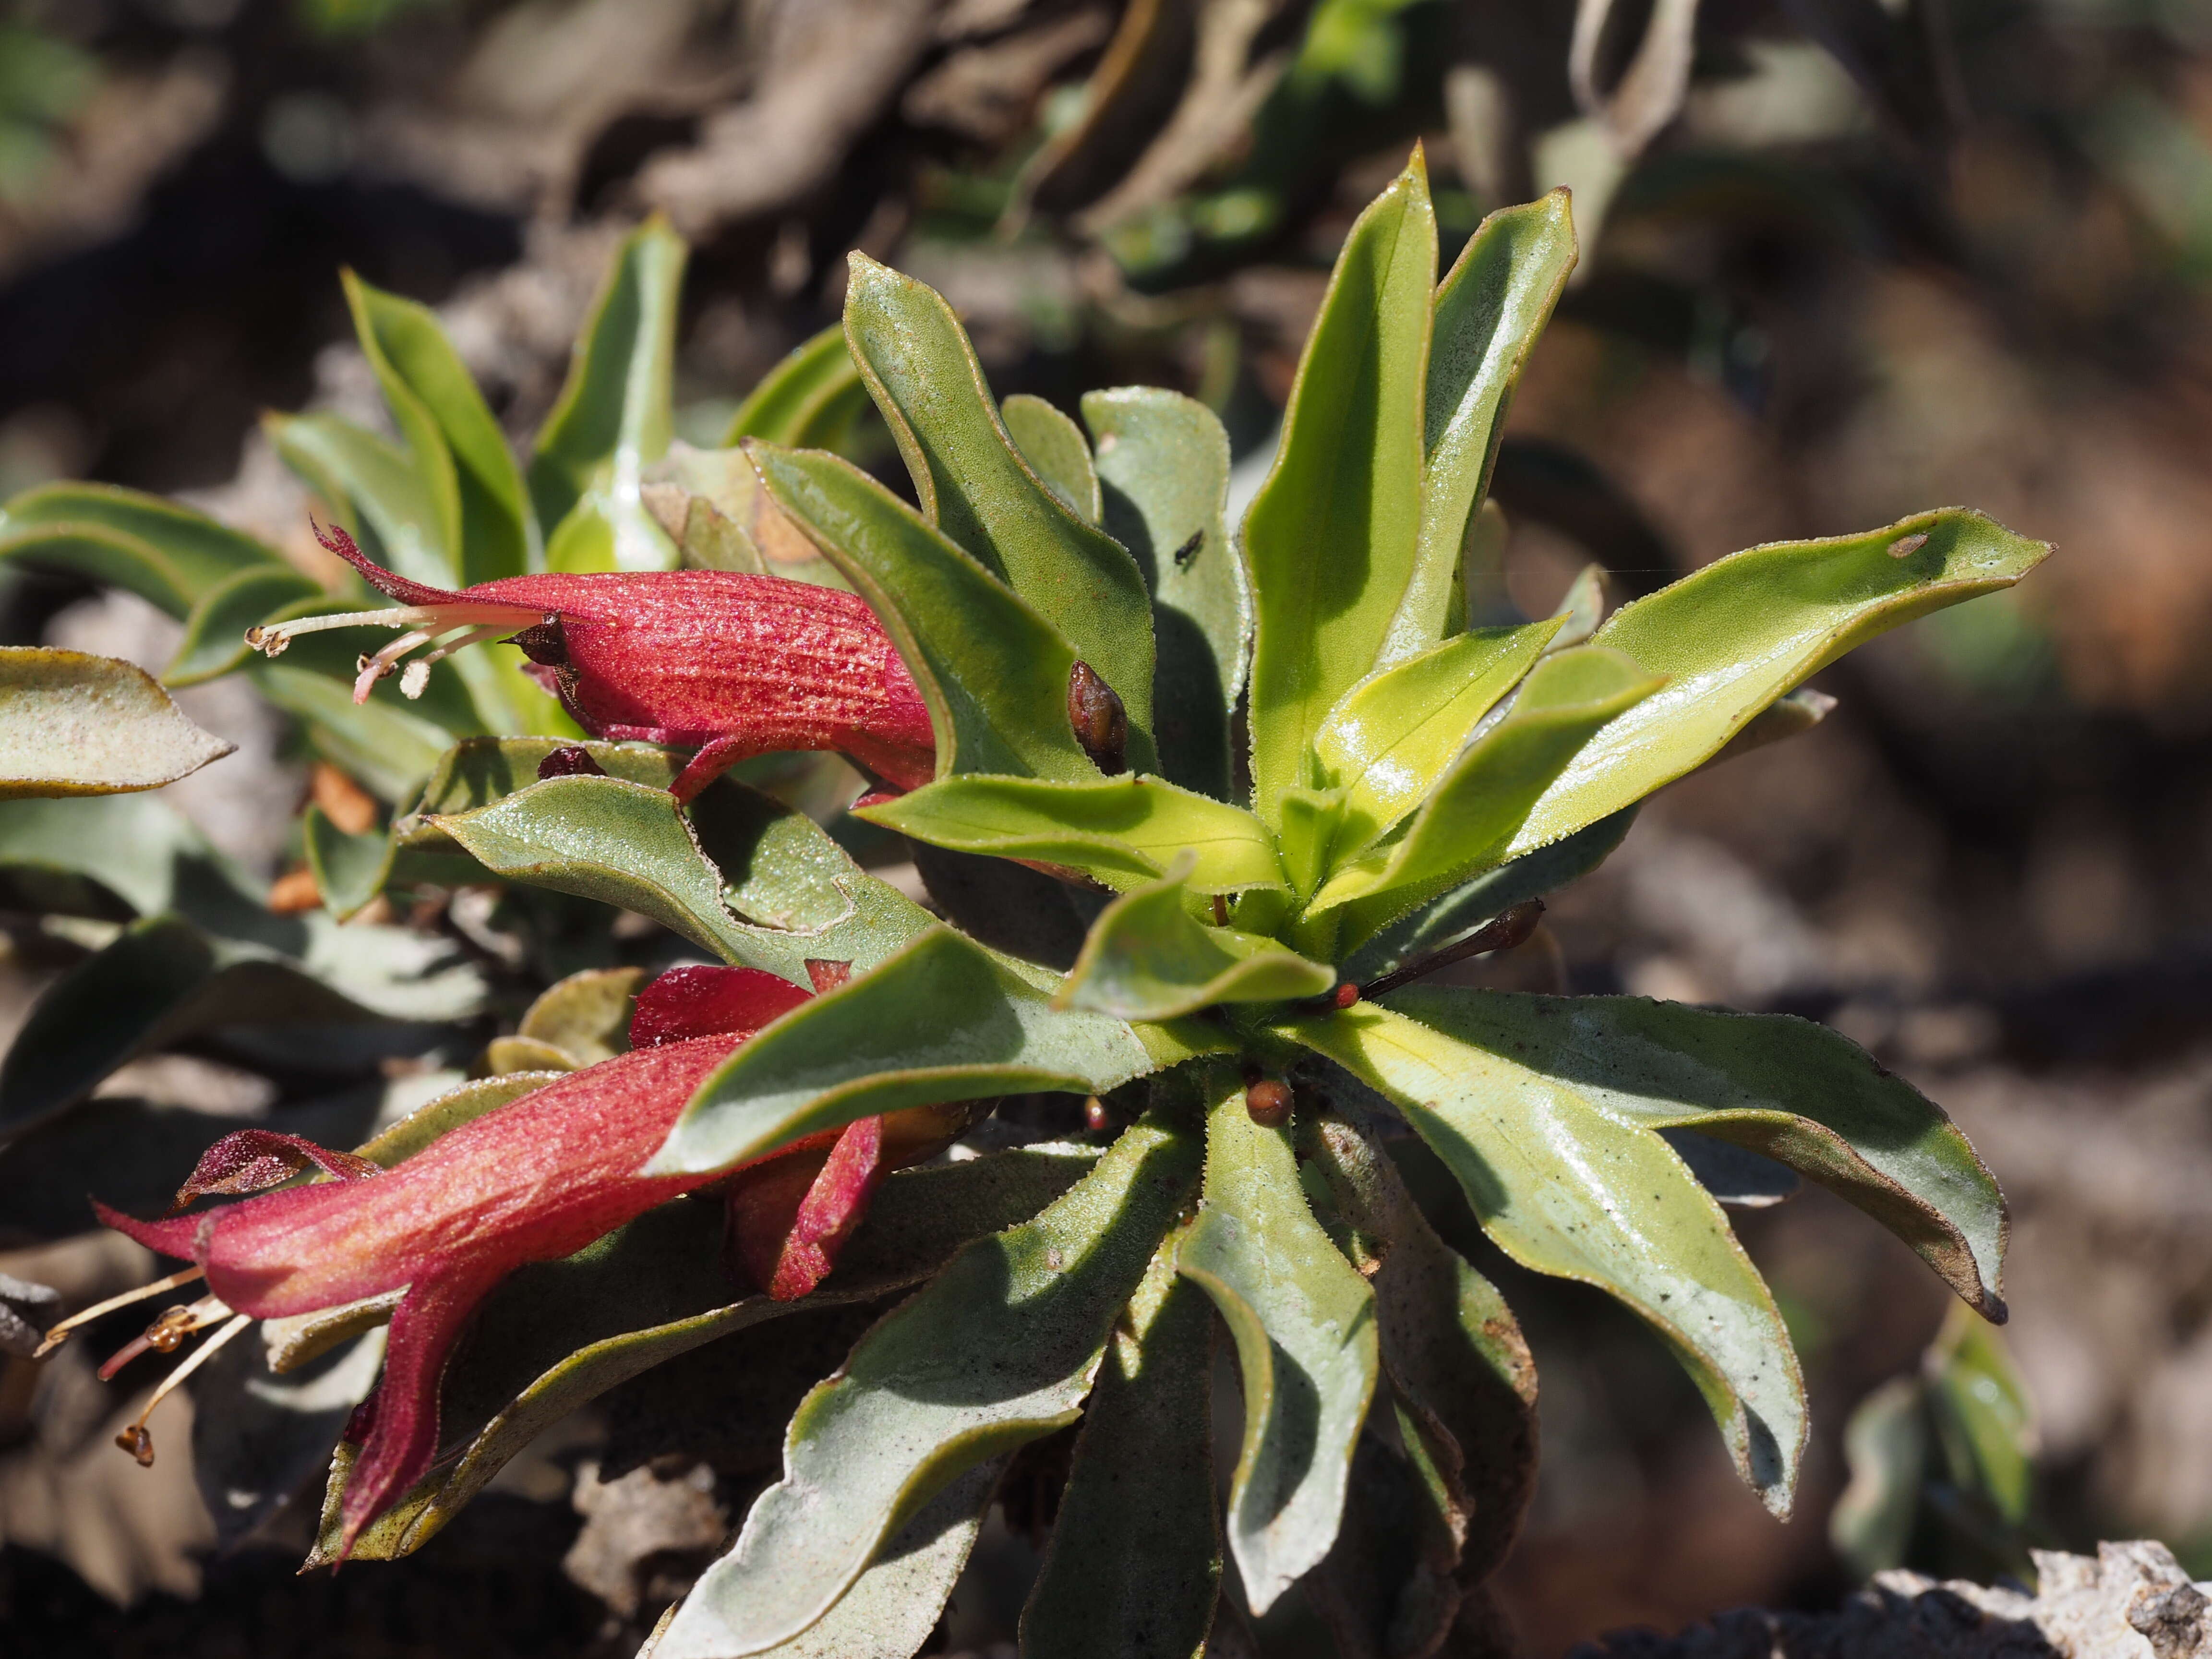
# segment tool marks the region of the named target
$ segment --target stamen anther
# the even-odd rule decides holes
[[[103,1301],[52,1326],[32,1358],[41,1358],[62,1344],[75,1329],[120,1308],[157,1296],[202,1278],[204,1269],[195,1266]]]

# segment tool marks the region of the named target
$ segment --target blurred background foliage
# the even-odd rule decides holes
[[[714,446],[751,385],[838,313],[848,247],[921,276],[960,307],[1000,394],[1158,382],[1214,406],[1237,447],[1237,507],[1255,489],[1328,263],[1355,210],[1424,143],[1449,256],[1490,207],[1571,185],[1583,261],[1522,386],[1494,489],[1511,530],[1477,606],[1544,615],[1592,559],[1619,603],[1741,545],[1872,526],[1937,502],[1969,502],[2063,550],[2024,589],[1919,623],[1822,675],[1841,707],[1811,734],[1679,784],[1488,982],[1631,992],[1811,1014],[1866,1044],[1960,1119],[2013,1200],[2012,1322],[2000,1341],[1955,1325],[1911,1255],[1817,1191],[1740,1218],[1804,1352],[1817,1423],[1798,1519],[1778,1527],[1735,1482],[1686,1382],[1640,1329],[1599,1297],[1517,1273],[1462,1231],[1522,1315],[1543,1367],[1544,1473],[1531,1527],[1498,1583],[1528,1651],[1745,1602],[1820,1606],[1881,1565],[1992,1573],[2031,1544],[2154,1534],[2212,1570],[2212,0],[15,0],[0,8],[0,495],[72,477],[179,494],[320,574],[305,493],[271,447],[264,410],[336,412],[388,431],[374,371],[353,343],[338,270],[434,306],[512,438],[543,425],[608,258],[656,210],[691,245],[675,358],[678,435]],[[218,1531],[176,1461],[143,1474],[105,1445],[110,1405],[82,1371],[0,1364],[0,1625],[54,1653],[619,1653],[742,1507],[725,1466],[661,1449],[653,1521],[628,1520],[596,1473],[655,1408],[642,1395],[563,1426],[421,1558],[297,1582],[280,1546],[205,1555]],[[128,1145],[173,1182],[183,1123],[270,1115],[331,1139],[451,1078],[555,973],[663,957],[666,939],[597,927],[568,901],[477,893],[411,919],[479,1012],[461,1049],[378,1025],[352,1047],[240,1059],[176,1031],[67,1121],[88,1167]],[[241,752],[164,793],[196,828],[164,858],[222,872],[227,917],[299,884],[305,808],[357,830],[376,807],[238,678],[180,690],[179,704]],[[0,1269],[88,1300],[139,1276],[143,1258],[87,1218],[16,1145],[0,1151]],[[130,596],[22,570],[0,577],[0,644],[51,643],[166,665],[176,624]],[[0,1030],[129,916],[6,891]],[[1007,1639],[1034,1558],[1021,1525],[994,1521],[944,1639],[978,1653]],[[1307,1651],[1291,1607],[1266,1650]],[[867,416],[847,447],[889,461]],[[728,1389],[707,1354],[690,1387]]]

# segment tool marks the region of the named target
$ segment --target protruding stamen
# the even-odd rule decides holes
[[[189,1358],[173,1370],[160,1383],[135,1422],[117,1436],[117,1445],[131,1453],[142,1467],[152,1467],[155,1452],[147,1424],[154,1410],[198,1368],[253,1322],[248,1316],[236,1315]]]
[[[439,645],[424,656],[410,662],[402,674],[401,690],[410,700],[419,698],[427,684],[430,667],[450,655],[477,644],[512,635],[514,631],[510,624],[504,623],[473,628],[461,635]]]
[[[195,1266],[101,1302],[52,1326],[32,1358],[41,1358],[59,1346],[73,1330],[118,1309],[157,1296],[202,1278],[204,1268]]]
[[[423,630],[429,637],[459,628],[491,628],[502,636],[543,623],[543,612],[528,607],[479,600],[459,600],[450,604],[394,606],[362,611],[310,616],[247,629],[245,638],[249,646],[271,657],[279,654],[295,636],[340,628],[372,626]]]
[[[150,1351],[166,1353],[175,1352],[192,1332],[230,1316],[231,1310],[217,1297],[210,1295],[188,1306],[180,1304],[165,1310],[138,1336],[109,1358],[99,1369],[100,1380],[109,1381],[127,1364],[140,1354]]]

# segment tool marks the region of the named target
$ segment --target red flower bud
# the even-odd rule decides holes
[[[419,696],[432,664],[471,644],[504,639],[530,656],[533,672],[593,736],[698,749],[673,789],[687,800],[731,764],[755,755],[783,750],[837,750],[902,790],[933,776],[935,746],[926,704],[890,638],[864,601],[848,592],[780,578],[714,571],[538,574],[498,579],[455,592],[411,581],[371,562],[342,528],[317,529],[323,544],[398,604],[393,609],[303,618],[249,630],[247,642],[274,656],[297,634],[341,626],[385,625],[408,630],[386,649],[362,659],[354,695],[358,702],[417,647],[433,647],[401,672],[402,692]]]

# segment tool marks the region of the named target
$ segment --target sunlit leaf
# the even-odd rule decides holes
[[[449,585],[461,586],[526,572],[532,564],[538,531],[522,481],[500,428],[433,312],[424,306],[374,289],[348,270],[343,282],[358,338],[407,447],[440,526],[440,541],[453,564]]]
[[[1054,1010],[1045,990],[957,933],[938,926],[842,988],[816,998],[748,1042],[702,1084],[647,1169],[657,1173],[713,1170],[759,1157],[799,1137],[879,1112],[1007,1093],[1040,1091],[1104,1091],[1152,1069],[1154,1061],[1126,1023],[1103,1015]]]
[[[1001,420],[1022,459],[1066,508],[1093,526],[1102,524],[1103,512],[1099,477],[1089,445],[1073,419],[1046,400],[1024,392],[1008,397],[1001,405]]]
[[[1152,739],[1154,651],[1150,605],[1140,574],[1127,550],[1063,503],[1023,460],[1000,420],[966,334],[944,299],[925,285],[854,252],[846,302],[846,331],[851,353],[906,460],[925,514],[957,545],[1004,577],[1118,693],[1128,713],[1132,765],[1148,769],[1157,765]]]
[[[1098,776],[1068,722],[1068,693],[1075,653],[1043,617],[997,581],[977,562],[855,467],[829,455],[781,451],[753,442],[746,449],[778,505],[842,572],[884,622],[930,707],[940,778],[961,772],[1007,773],[1073,780]]]
[[[1806,1431],[1804,1391],[1796,1355],[1774,1301],[1716,1204],[1656,1132],[1610,1115],[1576,1085],[1537,1073],[1459,1034],[1460,1023],[1491,994],[1425,988],[1396,994],[1391,1000],[1419,1016],[1368,1004],[1284,1028],[1390,1097],[1455,1175],[1486,1232],[1510,1256],[1535,1271],[1592,1284],[1610,1292],[1655,1326],[1682,1361],[1712,1410],[1739,1471],[1773,1513],[1788,1514]]]
[[[1353,223],[1302,356],[1274,467],[1248,513],[1243,536],[1258,617],[1251,684],[1253,772],[1261,813],[1270,819],[1282,792],[1305,784],[1306,752],[1328,710],[1374,665],[1414,568],[1421,514],[1424,371],[1429,347],[1437,238],[1424,166],[1418,152],[1410,166]]]
[[[129,662],[72,651],[33,647],[0,647],[0,799],[118,793],[161,787],[233,751],[234,747],[189,720],[153,678]]]
[[[1129,776],[1072,782],[963,775],[866,808],[856,815],[931,844],[963,851],[1040,860],[1079,869],[1113,887],[1126,889],[1157,879],[1184,852],[1194,860],[1189,884],[1199,892],[1226,892],[1284,884],[1284,872],[1268,830],[1250,812],[1152,777]]]
[[[1323,994],[1336,983],[1333,969],[1300,957],[1265,938],[1198,923],[1188,914],[1183,860],[1176,866],[1178,873],[1119,897],[1099,915],[1056,999],[1064,1006],[1132,1020],[1168,1020],[1224,1002],[1267,1002]]]
[[[1594,644],[1618,650],[1668,684],[1580,753],[1527,817],[1508,849],[1513,855],[1547,843],[1637,800],[1714,756],[1753,717],[1821,667],[1873,635],[1937,609],[2012,585],[2050,553],[2049,544],[2016,537],[1979,513],[1945,508],[1860,535],[1758,547],[1731,556],[1616,612],[1594,636]]]
[[[2005,1203],[1986,1167],[1940,1108],[1837,1032],[1796,1017],[1714,1011],[1632,997],[1561,998],[1500,994],[1452,1003],[1452,1034],[1570,1088],[1607,1114],[1656,1129],[1691,1128],[1763,1154],[1834,1190],[1899,1234],[1971,1305],[2002,1318],[2001,1273],[2008,1219]],[[1393,1004],[1427,1018],[1426,994],[1414,990]]]
[[[1224,518],[1230,463],[1228,436],[1212,411],[1195,400],[1158,387],[1125,387],[1085,393],[1081,410],[1096,442],[1096,467],[1102,483],[1104,526],[1133,555],[1152,592],[1157,645],[1154,721],[1162,774],[1173,781],[1229,799],[1232,772],[1229,718],[1244,680],[1250,644],[1252,606],[1246,569],[1230,537]]]
[[[1377,1339],[1373,1293],[1312,1217],[1303,1193],[1288,1128],[1261,1127],[1246,1110],[1244,1084],[1224,1067],[1208,1079],[1206,1206],[1177,1249],[1177,1267],[1211,1297],[1237,1345],[1244,1401],[1244,1432],[1229,1500],[1227,1532],[1250,1607],[1260,1614],[1327,1554],[1337,1534],[1353,1451],[1376,1382]]]
[[[1450,587],[1474,519],[1486,492],[1510,398],[1534,343],[1547,321],[1577,257],[1569,195],[1563,187],[1533,203],[1501,209],[1484,219],[1437,289],[1425,392],[1426,471],[1423,481],[1419,554],[1384,649],[1384,661],[1401,661],[1429,648],[1444,635]]]
[[[785,1478],[757,1499],[732,1550],[707,1571],[663,1639],[660,1659],[688,1659],[768,1648],[814,1625],[860,1574],[900,1520],[963,1470],[1075,1419],[1116,1324],[1162,1238],[1197,1183],[1198,1137],[1148,1117],[1125,1133],[1090,1175],[1032,1220],[968,1246],[925,1290],[879,1323],[855,1349],[840,1373],[810,1394],[787,1431]]]
[[[1346,793],[1334,851],[1340,862],[1364,849],[1424,799],[1459,756],[1482,717],[1521,679],[1559,629],[1556,621],[1463,634],[1361,681],[1330,713],[1315,735],[1315,750],[1330,781]]]
[[[725,447],[736,447],[744,438],[758,438],[787,447],[839,450],[857,416],[868,404],[868,393],[847,348],[843,326],[839,323],[823,330],[797,347],[759,382],[736,410],[723,441]]]

